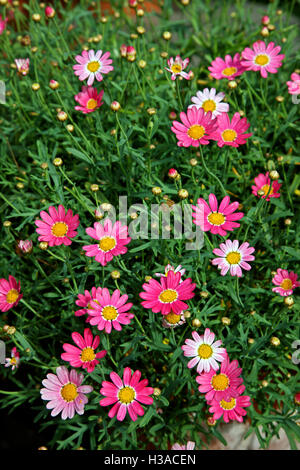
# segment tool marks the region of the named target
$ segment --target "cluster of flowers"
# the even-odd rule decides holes
[[[197,365],[197,371],[200,375],[196,377],[196,382],[200,385],[198,389],[201,393],[205,393],[205,397],[208,405],[210,406],[209,410],[213,415],[213,419],[217,421],[222,415],[224,420],[227,424],[231,420],[235,420],[242,422],[243,418],[246,414],[245,408],[251,405],[249,396],[242,395],[246,388],[242,384],[243,380],[240,376],[243,370],[238,367],[238,360],[230,361],[226,349],[221,347],[222,341],[220,340],[214,341],[216,335],[207,328],[201,337],[196,331],[191,332],[193,339],[186,339],[182,349],[184,352],[184,356],[192,357],[188,364],[189,369]],[[219,368],[221,362],[220,373],[215,373]]]

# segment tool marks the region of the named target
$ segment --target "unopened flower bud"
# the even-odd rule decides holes
[[[39,248],[42,250],[47,250],[48,246],[48,242],[40,242],[39,244]]]
[[[112,278],[112,279],[116,280],[120,278],[120,272],[117,270],[115,270],[110,273],[110,274]]]
[[[278,180],[280,177],[279,173],[277,172],[279,171],[273,170],[272,170],[269,175],[271,176],[269,177],[273,180]]]
[[[63,164],[63,160],[59,157],[56,157],[53,161],[54,166],[57,166],[58,167],[62,165]]]
[[[161,391],[160,388],[156,387],[153,389],[153,395],[155,396],[159,396],[161,395]]]
[[[272,337],[271,337],[270,341],[271,345],[275,346],[276,347],[280,345],[280,341],[279,338],[278,338],[274,336]]]
[[[99,189],[99,185],[97,184],[91,184],[90,186],[90,190],[93,192],[97,192]]]
[[[187,190],[185,189],[180,189],[178,192],[178,197],[179,195],[180,199],[184,199],[188,198],[188,194],[189,195]]]
[[[269,31],[268,26],[267,28],[266,26],[262,28],[260,32],[261,36],[264,37],[268,37],[269,35]]]
[[[51,79],[49,83],[49,87],[54,90],[55,90],[59,87],[59,83],[55,80]]]
[[[202,323],[201,322],[199,319],[196,318],[192,320],[192,325],[197,328],[201,326]]]
[[[228,81],[228,86],[230,89],[234,89],[237,88],[237,82],[235,80],[232,80]]]
[[[223,324],[229,326],[231,322],[230,318],[226,317],[222,317],[221,320]]]
[[[20,240],[17,245],[20,251],[25,254],[29,254],[32,252],[33,248],[33,242],[30,240]]]
[[[168,41],[169,40],[172,38],[172,34],[168,31],[163,32],[163,35],[162,35],[164,39]]]
[[[38,83],[33,83],[32,86],[32,90],[34,91],[38,91],[40,88],[40,84]]]
[[[65,121],[68,117],[67,113],[65,111],[61,111],[57,113],[57,117],[59,121]]]
[[[42,19],[41,18],[40,14],[36,13],[35,12],[32,16],[33,21],[38,22]]]
[[[50,6],[46,6],[45,11],[45,13],[46,17],[51,19],[52,18],[55,16],[55,10]]]
[[[294,304],[295,303],[293,297],[289,296],[287,297],[285,297],[284,300],[285,305],[289,306],[287,307],[292,307]]]
[[[152,189],[152,193],[157,196],[158,194],[159,196],[162,192],[162,189],[159,187],[153,187]]]
[[[217,420],[216,420],[212,417],[208,417],[206,421],[207,425],[210,426],[215,426],[217,422]]]
[[[117,101],[113,101],[110,106],[111,110],[116,112],[120,110],[121,106],[119,102]]]

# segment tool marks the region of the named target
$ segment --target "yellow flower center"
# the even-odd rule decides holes
[[[237,72],[237,68],[235,67],[229,67],[225,68],[222,72],[222,74],[226,76],[230,76]]]
[[[232,129],[228,129],[222,132],[222,137],[225,142],[232,142],[236,139],[237,135],[236,131]]]
[[[12,365],[16,365],[17,363],[17,361],[15,357],[12,357],[10,361],[10,362]]]
[[[165,289],[159,296],[159,300],[164,303],[170,303],[177,299],[178,295],[176,291],[171,289]]]
[[[95,72],[99,69],[100,65],[97,61],[90,61],[92,62],[88,63],[87,68],[89,71],[94,73]]]
[[[6,296],[6,299],[7,303],[11,304],[14,303],[18,299],[19,295],[18,291],[16,289],[12,289],[10,290],[9,290]]]
[[[93,348],[89,347],[87,347],[83,349],[81,355],[81,360],[82,362],[86,362],[93,361],[94,360],[96,356],[94,352]]]
[[[256,56],[255,61],[256,64],[262,66],[264,66],[268,64],[270,59],[269,58],[266,54],[260,54]]]
[[[201,125],[193,125],[189,128],[188,132],[189,138],[190,136],[193,140],[197,140],[203,137],[205,133],[205,128]]]
[[[118,395],[119,401],[124,404],[128,404],[132,402],[135,398],[135,392],[133,388],[129,387],[124,387],[119,391]]]
[[[87,109],[94,109],[96,108],[98,104],[96,100],[94,99],[89,99],[86,105]]]
[[[291,280],[292,279],[287,278],[285,279],[284,279],[280,285],[281,288],[285,290],[287,290],[291,289],[293,284]]]
[[[216,108],[216,105],[214,101],[210,99],[208,99],[202,103],[202,107],[206,113],[209,111],[213,112]]]
[[[233,251],[228,254],[227,253],[226,259],[227,261],[230,265],[234,265],[239,263],[241,259],[241,256],[239,252],[235,252]]]
[[[102,315],[105,320],[113,320],[117,318],[118,314],[118,312],[116,308],[112,306],[105,306],[102,311]]]
[[[273,193],[273,188],[272,186],[270,193],[269,191],[270,185],[266,184],[260,188],[263,190],[265,195],[272,195]]]
[[[236,406],[236,402],[235,398],[231,398],[230,401],[222,400],[219,403],[221,407],[225,410],[231,410]]]
[[[180,73],[182,70],[182,68],[180,64],[176,64],[172,65],[171,69],[173,73]]]
[[[170,313],[165,317],[168,323],[172,324],[176,324],[180,321],[181,317],[181,315],[178,315],[174,313]]]
[[[69,383],[65,385],[64,385],[61,390],[60,392],[62,397],[66,402],[70,402],[75,400],[75,399],[78,395],[77,388],[73,383]]]
[[[229,381],[228,377],[224,374],[217,374],[219,375],[215,375],[212,377],[211,384],[214,389],[214,390],[221,391],[225,390],[227,389],[229,385]]]
[[[105,252],[112,250],[116,245],[116,241],[113,237],[107,236],[105,236],[100,240],[99,245],[100,249]]]
[[[201,344],[198,349],[198,354],[201,359],[206,359],[210,358],[213,354],[213,350],[210,345],[206,344]]]
[[[224,224],[225,220],[225,216],[221,213],[216,212],[212,212],[212,213],[208,215],[208,220],[211,224],[219,226],[220,225]]]
[[[63,237],[68,231],[68,225],[63,222],[56,222],[52,227],[51,231],[54,236],[59,237]]]

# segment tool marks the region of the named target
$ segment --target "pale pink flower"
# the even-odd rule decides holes
[[[148,283],[144,283],[143,286],[144,291],[139,294],[140,297],[145,300],[141,303],[144,308],[151,309],[155,313],[161,312],[163,316],[173,312],[178,315],[184,310],[188,309],[188,305],[182,301],[190,299],[195,295],[193,292],[197,284],[191,282],[191,278],[188,278],[181,282],[181,273],[179,272],[169,271],[167,277],[161,277],[159,282],[151,278]]]
[[[277,69],[281,67],[283,58],[284,60],[285,54],[278,54],[281,50],[281,46],[275,46],[274,42],[270,42],[267,46],[263,41],[259,40],[252,45],[253,49],[246,47],[242,53],[242,59],[241,63],[247,70],[260,71],[262,77],[265,78],[267,77],[268,73],[277,73]]]
[[[74,418],[75,413],[80,415],[84,414],[84,407],[88,400],[86,394],[93,391],[93,387],[86,385],[82,385],[84,377],[84,373],[78,373],[73,369],[69,372],[65,366],[61,366],[56,369],[56,374],[51,373],[47,374],[47,378],[42,381],[43,386],[46,387],[40,390],[41,398],[48,401],[46,408],[52,409],[51,416],[57,416],[60,412],[62,420]]]
[[[40,234],[37,240],[48,242],[49,246],[67,245],[71,245],[72,241],[71,238],[74,238],[77,234],[76,230],[79,225],[79,214],[73,215],[73,212],[70,208],[67,213],[63,205],[59,205],[57,210],[54,206],[49,206],[49,214],[41,210],[40,215],[43,220],[36,220],[35,223],[37,226],[36,232]]]
[[[278,192],[282,184],[277,181],[273,181],[272,184],[269,176],[269,172],[265,173],[267,174],[260,174],[254,179],[255,185],[252,185],[252,193],[256,196],[264,199],[265,197],[268,202],[271,198],[276,198],[280,197],[280,193]],[[258,191],[262,191],[265,193],[263,194],[258,194]]]
[[[288,93],[292,95],[296,95],[300,94],[300,76],[299,74],[294,72],[294,73],[291,74],[291,81],[287,81],[286,83],[288,87]]]
[[[194,450],[195,446],[195,442],[191,441],[187,441],[187,444],[185,445],[181,445],[177,443],[173,444],[173,447],[172,445],[171,450]]]
[[[224,242],[226,243],[221,243],[219,248],[214,249],[213,253],[219,257],[212,259],[212,264],[217,265],[221,272],[222,277],[229,271],[231,276],[242,277],[242,269],[248,270],[252,269],[251,268],[247,261],[252,261],[256,258],[251,254],[256,250],[252,247],[250,247],[248,242],[244,242],[239,247],[239,241],[237,240],[232,241],[228,239]]]
[[[126,244],[130,243],[131,239],[128,235],[128,227],[125,225],[121,226],[121,222],[117,221],[113,226],[110,219],[106,219],[103,224],[99,222],[94,222],[94,228],[90,227],[86,229],[86,233],[94,239],[99,240],[97,244],[83,246],[83,250],[85,250],[88,257],[95,257],[95,260],[104,266],[113,259],[113,257],[127,252]]]
[[[16,347],[13,347],[11,351],[11,357],[5,359],[5,367],[11,367],[13,371],[14,369],[19,367],[20,359],[20,357],[19,352],[18,352]]]
[[[242,384],[243,380],[240,376],[242,369],[238,367],[238,361],[236,360],[230,362],[228,356],[221,362],[220,373],[216,373],[213,369],[196,377],[196,382],[200,385],[198,388],[199,392],[204,393],[207,401],[211,401],[213,398],[220,400],[228,396],[235,397],[239,395],[237,388]]]
[[[298,279],[298,275],[292,271],[288,272],[289,271],[279,268],[278,268],[276,274],[272,280],[273,284],[274,284],[279,287],[276,287],[272,288],[272,291],[277,293],[281,295],[282,296],[288,296],[292,295],[295,288],[300,286],[300,282],[296,280]]]
[[[200,226],[202,231],[209,231],[213,234],[218,234],[222,236],[226,235],[228,231],[232,231],[241,225],[235,221],[240,219],[245,215],[241,212],[235,212],[239,205],[238,201],[230,204],[230,197],[225,195],[218,208],[218,202],[216,197],[212,192],[209,196],[209,200],[208,204],[202,197],[197,200],[197,206],[192,205],[194,212],[192,214],[194,224]]]
[[[9,275],[9,280],[3,279],[5,278],[0,279],[0,309],[3,313],[14,307],[18,305],[19,302],[23,296],[23,294],[20,294],[20,280],[18,283],[13,276]]]
[[[169,264],[165,267],[165,271],[164,274],[160,273],[155,273],[155,276],[160,278],[161,277],[167,277],[169,272],[171,271],[176,272],[174,273],[180,272],[181,276],[183,276],[184,275],[186,270],[180,265],[178,265],[175,269],[175,267]],[[182,279],[179,281],[182,282]]]
[[[123,330],[121,325],[125,325],[129,324],[134,315],[127,311],[131,309],[133,303],[126,303],[128,299],[128,294],[120,295],[120,291],[116,289],[111,296],[107,288],[103,288],[100,294],[96,293],[96,301],[91,300],[90,303],[91,307],[87,311],[90,316],[88,321],[92,325],[97,325],[99,331],[105,330],[106,333],[110,334],[113,328],[118,331]]]
[[[227,423],[230,421],[234,421],[243,422],[243,418],[247,413],[244,408],[249,407],[251,404],[249,396],[242,395],[245,389],[245,385],[240,385],[237,390],[238,396],[234,397],[230,395],[220,400],[214,399],[208,403],[210,405],[209,412],[213,414],[213,419],[217,420],[223,415],[224,422]]]
[[[112,61],[109,57],[111,52],[105,52],[104,55],[102,50],[98,50],[95,54],[94,50],[88,50],[90,51],[83,50],[81,55],[77,55],[75,58],[78,64],[73,66],[74,73],[78,76],[80,81],[82,81],[88,78],[87,85],[90,86],[93,84],[94,80],[101,81],[103,80],[103,75],[108,73],[114,69],[111,65]]]
[[[200,336],[196,331],[191,332],[193,339],[185,339],[185,345],[181,346],[181,348],[184,352],[184,356],[193,358],[188,363],[188,368],[192,368],[197,364],[197,371],[200,375],[203,371],[208,372],[212,369],[215,371],[219,369],[219,365],[218,362],[223,362],[227,356],[226,349],[220,347],[223,341],[219,340],[214,342],[215,334],[206,327],[204,335]]]
[[[217,120],[212,118],[212,114],[209,110],[206,114],[203,108],[198,109],[194,106],[186,111],[188,113],[180,112],[180,117],[182,123],[174,120],[172,124],[171,130],[175,133],[178,140],[177,145],[181,147],[199,147],[199,145],[208,145],[212,133],[217,130]]]
[[[78,332],[73,332],[71,336],[74,342],[79,347],[76,347],[70,344],[66,343],[63,344],[63,348],[65,352],[61,354],[61,359],[69,362],[71,366],[76,367],[81,367],[87,370],[88,373],[92,372],[101,359],[107,354],[107,350],[103,350],[98,352],[95,351],[100,343],[100,337],[96,335],[94,339],[90,329],[86,328],[84,331],[84,338]]]
[[[24,76],[28,74],[29,72],[29,66],[30,62],[29,58],[24,59],[20,58],[22,59],[15,59],[16,67],[17,65],[17,70],[19,74]]]
[[[225,145],[229,146],[238,147],[246,143],[247,139],[253,134],[244,132],[249,128],[250,124],[245,117],[241,118],[240,113],[236,112],[233,116],[231,122],[227,113],[222,113],[217,117],[217,121],[218,127],[210,136],[211,139],[217,141],[219,147],[223,147]]]
[[[210,89],[206,88],[202,91],[198,91],[195,96],[192,97],[191,100],[193,104],[190,105],[189,108],[196,106],[198,110],[199,108],[203,108],[205,112],[212,111],[212,117],[214,118],[224,112],[229,112],[229,103],[221,103],[225,96],[225,93],[221,92],[217,93],[215,88]]]
[[[175,80],[177,76],[180,76],[188,80],[190,79],[190,73],[187,73],[183,71],[187,66],[189,63],[189,58],[184,59],[184,61],[178,54],[175,59],[172,57],[169,58],[167,62],[169,66],[164,68],[171,73],[171,80]]]
[[[236,53],[233,58],[229,55],[225,55],[225,59],[218,57],[212,61],[211,66],[207,68],[211,72],[211,76],[216,79],[225,79],[232,80],[236,77],[242,74],[246,69],[242,66],[239,53]]]
[[[110,410],[108,414],[110,418],[116,417],[118,421],[123,421],[128,410],[130,418],[135,422],[139,416],[143,416],[145,412],[143,408],[140,404],[149,405],[153,404],[153,398],[149,396],[153,393],[153,388],[148,386],[148,380],[144,379],[140,381],[141,373],[138,369],[132,374],[130,367],[125,367],[123,375],[123,381],[117,373],[111,371],[110,376],[112,382],[104,381],[102,383],[102,388],[100,389],[100,393],[105,396],[100,402],[101,406],[115,405]]]
[[[86,114],[94,112],[98,108],[103,105],[102,96],[103,98],[104,91],[102,90],[98,93],[96,88],[86,86],[82,86],[82,91],[73,97],[77,101],[80,106],[75,106],[75,110],[81,111],[82,113]]]

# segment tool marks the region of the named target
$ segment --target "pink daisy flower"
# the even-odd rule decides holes
[[[272,197],[276,198],[280,197],[280,193],[278,191],[282,185],[282,184],[277,181],[273,181],[272,184],[271,183],[271,181],[269,177],[269,172],[265,173],[267,174],[260,174],[254,179],[255,185],[252,185],[252,194],[253,194],[258,197],[265,198],[268,202]],[[270,185],[271,185],[271,189],[270,190]],[[263,194],[259,194],[259,192],[261,193]]]
[[[221,272],[222,277],[229,271],[231,276],[235,276],[242,277],[242,269],[249,270],[252,268],[246,261],[252,261],[256,258],[251,254],[256,250],[252,247],[250,247],[248,242],[244,242],[239,247],[239,241],[237,240],[232,241],[228,239],[224,242],[226,243],[221,243],[219,248],[214,249],[213,253],[219,257],[212,259],[212,264],[217,265]]]
[[[140,403],[147,405],[151,405],[153,402],[153,398],[149,396],[153,393],[153,388],[148,386],[148,380],[144,379],[140,381],[141,373],[138,369],[132,374],[130,367],[125,367],[123,375],[123,381],[117,373],[111,371],[110,376],[112,383],[107,381],[103,381],[100,393],[105,396],[100,402],[100,406],[108,406],[114,404],[114,406],[109,411],[108,415],[111,419],[116,415],[117,421],[123,421],[128,410],[130,418],[135,422],[139,416],[144,416],[144,410]]]
[[[84,315],[88,313],[87,310],[92,308],[91,304],[90,303],[92,299],[95,302],[97,302],[97,297],[96,299],[97,294],[101,294],[102,290],[101,286],[97,288],[96,287],[92,287],[91,293],[87,290],[85,290],[84,294],[78,294],[78,298],[75,303],[80,307],[83,307],[75,312],[75,316],[80,316]],[[86,321],[88,322],[91,317],[89,315]]]
[[[195,442],[191,441],[187,441],[187,444],[185,445],[181,445],[177,443],[173,444],[173,447],[172,445],[171,450],[194,450],[195,446]]]
[[[70,419],[74,417],[75,412],[81,416],[84,412],[84,406],[88,401],[86,394],[93,391],[93,387],[86,385],[81,385],[84,378],[84,374],[78,373],[73,369],[69,372],[65,366],[61,366],[56,369],[56,374],[48,373],[47,378],[42,381],[43,387],[40,391],[42,399],[50,402],[46,404],[47,409],[52,409],[51,416],[56,416],[61,412],[61,418],[64,420],[68,418]]]
[[[171,79],[175,81],[177,76],[180,76],[188,80],[190,79],[190,73],[187,73],[183,71],[187,66],[189,63],[189,58],[184,59],[183,61],[179,55],[177,55],[174,61],[174,57],[170,57],[167,62],[169,66],[164,68],[171,73]]]
[[[146,291],[140,293],[139,296],[145,300],[141,303],[144,308],[149,308],[155,313],[161,312],[163,316],[172,312],[178,315],[189,307],[183,300],[191,299],[195,295],[193,292],[197,284],[191,282],[191,278],[188,278],[181,282],[181,273],[177,272],[169,271],[167,277],[161,277],[159,282],[151,278],[148,283],[144,283],[142,287]]]
[[[229,359],[227,356],[220,365],[220,373],[216,374],[215,370],[211,370],[196,377],[196,382],[200,385],[198,388],[199,392],[205,393],[205,397],[208,402],[215,398],[218,401],[228,396],[235,397],[239,395],[237,388],[242,384],[243,380],[240,376],[242,369],[238,367],[238,362],[236,359],[230,363]]]
[[[9,275],[9,280],[3,279],[5,278],[0,279],[0,309],[3,313],[14,307],[18,305],[19,302],[23,296],[23,294],[20,294],[20,280],[18,283],[13,276]]]
[[[162,325],[165,328],[175,328],[185,323],[186,321],[184,314],[184,312],[179,313],[181,314],[176,314],[172,312],[171,312],[168,314],[163,316]]]
[[[29,72],[29,64],[30,62],[29,58],[25,58],[27,59],[15,59],[15,61],[17,68],[18,73],[24,76],[28,74]]]
[[[236,53],[233,58],[229,55],[225,55],[225,59],[218,57],[212,61],[211,66],[207,68],[211,72],[211,76],[216,79],[225,79],[232,80],[236,77],[242,74],[246,69],[242,66],[239,53]]]
[[[120,291],[116,289],[111,296],[107,288],[103,288],[101,294],[96,294],[96,302],[92,300],[90,303],[92,308],[87,310],[90,316],[89,323],[92,325],[96,325],[100,331],[105,330],[109,334],[113,328],[118,331],[122,330],[121,324],[128,325],[134,316],[132,313],[128,312],[131,308],[133,304],[131,303],[126,303],[128,299],[128,294],[120,295]]]
[[[85,114],[93,112],[101,106],[103,105],[103,101],[101,101],[103,96],[104,92],[103,90],[98,93],[96,88],[86,86],[82,86],[82,91],[73,97],[81,106],[75,106],[75,110],[78,110]]]
[[[186,270],[180,265],[176,268],[173,266],[169,264],[165,267],[165,272],[164,274],[160,273],[155,273],[155,276],[160,278],[161,277],[167,277],[169,272],[171,271],[176,272],[174,273],[180,272],[181,276],[183,276]],[[182,282],[182,279],[179,281]]]
[[[188,363],[188,368],[192,368],[197,364],[197,371],[200,375],[203,371],[208,372],[212,369],[215,371],[219,369],[219,365],[218,362],[223,362],[227,355],[225,348],[221,348],[222,341],[218,340],[214,342],[215,334],[206,327],[204,335],[200,336],[196,331],[192,332],[193,339],[186,339],[185,344],[181,347],[184,352],[184,356],[193,358]]]
[[[288,93],[292,95],[296,95],[300,94],[300,75],[296,73],[292,73],[291,76],[291,81],[287,81],[286,83],[288,87]]]
[[[88,373],[92,372],[96,366],[100,361],[97,359],[102,359],[107,353],[106,349],[96,353],[95,350],[100,344],[100,337],[96,335],[94,339],[90,329],[86,328],[84,331],[84,338],[79,333],[75,332],[72,333],[72,340],[76,343],[78,347],[72,345],[67,343],[63,344],[63,348],[66,352],[61,354],[61,359],[69,362],[72,367],[81,367],[87,370]]]
[[[5,361],[5,367],[12,367],[12,370],[19,367],[20,359],[20,357],[19,352],[18,352],[16,347],[13,347],[11,351],[11,358],[6,358]]]
[[[194,224],[200,226],[202,231],[209,231],[213,234],[218,234],[222,236],[226,235],[228,231],[232,231],[241,225],[235,221],[240,219],[245,215],[241,212],[235,212],[239,205],[238,201],[230,204],[230,196],[225,196],[222,200],[219,207],[217,199],[215,195],[211,193],[209,196],[209,204],[204,199],[200,198],[197,201],[197,206],[192,205],[194,212],[192,214]]]
[[[186,111],[188,113],[180,112],[180,118],[182,123],[174,120],[171,129],[176,135],[178,140],[177,145],[181,147],[199,147],[199,145],[207,145],[211,139],[211,134],[217,130],[217,123],[216,119],[212,119],[212,114],[209,110],[206,114],[203,108],[198,109],[194,106]]]
[[[221,103],[225,96],[225,93],[221,92],[216,94],[216,89],[214,88],[210,89],[206,88],[202,91],[198,91],[195,96],[191,98],[192,104],[187,108],[191,108],[195,105],[197,109],[203,108],[206,113],[210,111],[212,112],[212,119],[219,115],[223,112],[229,112],[229,103]]]
[[[274,284],[279,287],[276,287],[272,288],[272,291],[277,293],[281,295],[282,296],[288,296],[292,295],[295,288],[300,286],[300,282],[298,280],[297,282],[298,275],[292,271],[290,273],[286,270],[278,268],[277,273],[272,280],[273,284]]]
[[[245,67],[247,71],[251,70],[256,71],[260,71],[262,77],[265,78],[267,77],[268,73],[277,73],[277,69],[281,67],[283,58],[284,60],[285,54],[278,54],[281,50],[280,46],[275,46],[274,42],[270,42],[267,46],[263,41],[259,40],[252,45],[253,49],[246,47],[242,53],[242,59],[241,64]]]
[[[39,241],[47,241],[50,247],[61,245],[71,245],[72,241],[69,238],[74,238],[77,234],[76,230],[79,225],[79,215],[77,214],[73,216],[73,212],[70,208],[66,213],[63,205],[59,205],[57,210],[52,206],[49,207],[49,214],[41,210],[40,215],[43,220],[36,220],[35,223],[37,226],[36,232],[40,234],[38,238]]]
[[[250,124],[245,117],[242,119],[238,111],[233,116],[231,122],[229,116],[225,113],[221,113],[217,118],[217,122],[218,126],[216,130],[211,134],[210,138],[218,142],[218,146],[222,147],[225,145],[236,147],[245,144],[247,139],[253,134],[251,133],[243,133],[248,129]]]
[[[96,53],[92,50],[87,51],[83,50],[81,55],[77,55],[75,58],[78,64],[74,65],[73,68],[75,75],[78,76],[80,81],[82,81],[88,78],[87,85],[90,86],[93,84],[94,80],[101,81],[103,80],[103,75],[108,73],[114,69],[111,65],[112,61],[109,57],[111,52],[105,52],[104,55],[102,50],[98,50]]]
[[[208,404],[210,405],[209,412],[213,414],[213,419],[217,420],[223,415],[224,422],[227,423],[231,420],[234,421],[243,422],[243,418],[247,413],[244,408],[251,406],[250,397],[242,394],[245,389],[245,385],[240,385],[237,390],[239,396],[227,396],[226,399],[216,400],[218,399],[214,399]]]
[[[86,229],[86,233],[93,238],[99,241],[97,244],[83,246],[83,248],[86,252],[86,256],[91,257],[95,257],[95,260],[104,266],[116,256],[120,254],[125,254],[127,251],[126,245],[132,240],[128,235],[128,227],[125,225],[121,226],[121,222],[117,221],[113,226],[110,219],[106,219],[102,225],[99,221],[94,223],[94,228],[90,227]]]

